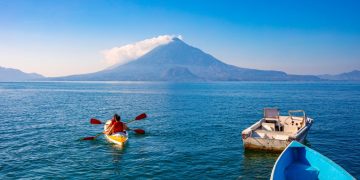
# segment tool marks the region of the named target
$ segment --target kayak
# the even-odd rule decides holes
[[[324,179],[351,180],[356,178],[352,176],[345,170],[337,164],[331,160],[314,150],[296,141],[292,141],[288,146],[281,154],[278,158],[272,170],[271,176],[271,180],[297,179]]]
[[[110,142],[115,144],[123,146],[127,141],[128,139],[128,132],[126,131],[124,132],[120,132],[110,135],[106,135],[105,133],[105,138]],[[111,120],[109,120],[105,123],[104,127],[104,131],[106,130],[108,126],[111,122]]]

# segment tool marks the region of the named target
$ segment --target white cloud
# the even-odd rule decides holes
[[[101,51],[101,52],[105,59],[106,64],[110,65],[111,66],[124,64],[144,55],[156,47],[160,45],[166,44],[174,40],[172,39],[176,37],[182,39],[181,35],[177,36],[169,35],[162,35],[160,36],[148,39],[131,44],[126,45],[118,47],[113,47],[113,48]]]

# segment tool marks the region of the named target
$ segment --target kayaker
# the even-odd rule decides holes
[[[119,132],[123,132],[128,129],[128,128],[125,123],[121,122],[121,118],[118,114],[114,114],[114,115],[107,129],[104,133],[108,135],[109,135]]]

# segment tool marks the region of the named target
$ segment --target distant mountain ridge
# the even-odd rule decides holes
[[[310,81],[322,80],[319,77],[310,75],[290,75],[280,71],[250,69],[246,68],[242,68],[224,63],[212,56],[204,52],[197,48],[190,46],[177,38],[174,38],[173,41],[167,44],[159,46],[146,54],[126,64],[115,66],[98,72],[86,74],[61,77],[55,78],[51,78],[51,80],[65,80],[98,81],[110,81],[114,80],[119,81],[201,81]]]
[[[334,80],[351,81],[360,81],[360,71],[358,70],[354,70],[354,71],[343,73],[335,75],[331,75],[325,74],[327,75],[321,75],[317,77],[320,77],[322,79],[330,80]]]
[[[25,81],[41,79],[45,78],[45,77],[39,74],[35,73],[26,73],[21,71],[17,69],[1,67],[0,65],[0,82],[9,81]]]
[[[281,71],[267,70],[262,70],[243,68],[227,64],[206,53],[199,49],[189,45],[177,38],[173,38],[171,42],[156,47],[144,55],[136,59],[125,64],[114,65],[104,70],[93,73],[66,76],[62,77],[47,78],[39,74],[33,73],[25,73],[19,70],[10,68],[4,68],[0,66],[0,81],[17,81],[40,80],[75,81],[318,81],[331,80],[360,81],[360,70],[355,70],[350,72],[334,75],[321,75],[317,76],[311,75],[292,75]]]

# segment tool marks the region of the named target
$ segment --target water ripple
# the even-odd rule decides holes
[[[360,117],[360,84],[352,82],[344,83],[325,82],[315,83],[289,82],[244,82],[206,83],[122,82],[31,82],[29,83],[0,83],[0,115],[2,122],[0,129],[1,136],[0,151],[0,179],[17,179],[21,178],[40,179],[54,178],[59,179],[108,179],[112,178],[141,179],[268,179],[278,154],[243,151],[240,132],[262,116],[261,108],[277,106],[285,112],[289,109],[303,109],[316,120],[308,136],[309,146],[327,156],[346,169],[355,177],[360,178],[360,159],[357,153],[360,149],[359,137]],[[94,117],[105,120],[115,113],[120,113],[123,118],[128,120],[145,111],[150,117],[146,120],[129,124],[133,128],[141,128],[147,131],[145,135],[130,134],[129,142],[123,149],[108,143],[102,136],[94,141],[78,141],[80,137],[92,136],[102,131],[102,126],[89,125],[89,118]]]

